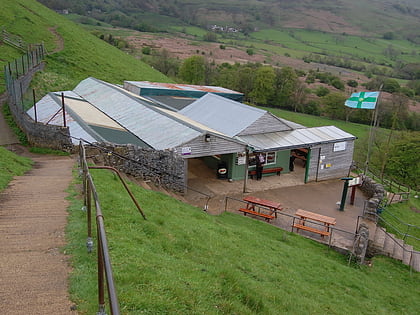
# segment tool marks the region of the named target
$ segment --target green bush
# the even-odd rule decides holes
[[[320,97],[321,97],[326,95],[331,92],[330,91],[329,89],[323,86],[320,86],[316,89],[315,94]]]

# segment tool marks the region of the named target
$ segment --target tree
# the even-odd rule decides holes
[[[181,66],[179,71],[179,75],[183,81],[192,84],[205,84],[206,66],[206,61],[204,57],[198,55],[194,55],[184,60],[183,64]]]
[[[256,74],[256,70],[254,66],[250,65],[245,65],[247,66],[240,66],[236,72],[235,81],[235,85],[234,89],[243,93],[244,93],[246,99],[250,100],[250,94],[253,89]]]
[[[389,154],[388,162],[385,169],[385,173],[390,176],[415,189],[419,189],[420,183],[420,161],[418,157],[418,152],[420,152],[420,132],[411,132],[393,143],[392,147]]]
[[[276,76],[273,68],[269,66],[264,66],[258,68],[256,72],[253,89],[250,94],[250,97],[254,103],[263,105],[267,105],[269,100],[271,100],[274,93],[274,88],[275,80]]]
[[[322,97],[330,93],[330,91],[327,87],[323,86],[320,86],[316,88],[315,93],[318,97]]]
[[[152,60],[151,58],[150,64],[155,68],[164,74],[171,77],[175,77],[177,75],[179,67],[180,67],[180,62],[176,59],[171,57],[170,53],[167,49],[163,49],[158,52],[159,53],[154,54]]]
[[[332,119],[345,119],[345,107],[344,103],[346,99],[345,95],[341,93],[330,93],[322,98],[322,100],[324,104],[324,111],[326,115]]]
[[[385,79],[383,85],[383,91],[387,92],[392,93],[398,92],[400,88],[400,85],[397,80],[388,78],[389,79]]]
[[[204,41],[213,42],[217,42],[217,35],[215,33],[211,32],[207,32],[204,36],[203,34],[203,39]]]
[[[347,81],[346,84],[351,87],[356,88],[358,86],[358,82],[355,80],[350,79],[350,80]]]
[[[284,67],[280,69],[276,69],[275,92],[275,100],[276,104],[278,104],[282,107],[289,108],[294,107],[296,112],[296,103],[293,107],[294,96],[297,88],[298,82],[298,78],[294,70],[290,67]]]

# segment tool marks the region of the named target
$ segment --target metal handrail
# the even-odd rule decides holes
[[[100,146],[94,143],[92,143],[86,140],[79,138],[71,137],[78,140],[81,142],[84,142],[104,152],[108,155],[114,155],[119,158],[136,164],[142,164],[138,161],[130,158],[113,151],[111,151]],[[203,192],[189,186],[185,184],[181,185],[188,190],[190,190],[200,194],[206,197],[206,201],[203,210],[206,211],[208,210],[210,200],[214,197],[213,196],[209,194]],[[162,170],[159,171],[162,172]]]
[[[417,237],[412,235],[408,234],[410,227],[414,227],[419,228],[418,226],[407,224],[401,221],[403,223],[407,226],[407,232],[404,233],[402,232],[396,227],[380,216],[376,216],[378,217],[378,221],[382,221],[385,225],[387,227],[391,229],[397,233],[395,234],[401,235],[403,240],[405,241],[407,237],[411,238],[416,239],[414,240],[420,241],[420,238]]]
[[[108,299],[110,310],[112,315],[120,315],[119,305],[114,282],[105,228],[104,224],[104,220],[98,196],[97,191],[87,165],[85,151],[83,144],[81,142],[79,146],[80,150],[80,165],[83,175],[83,181],[84,205],[87,211],[88,231],[88,238],[87,243],[88,251],[90,251],[93,245],[91,229],[91,197],[93,196],[96,213],[97,236],[98,240],[97,244],[98,258],[98,302],[99,306],[98,315],[105,315],[105,280],[107,285]]]

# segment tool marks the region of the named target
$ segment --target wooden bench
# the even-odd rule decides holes
[[[273,168],[263,168],[262,173],[262,174],[266,174],[275,173],[279,176],[280,176],[282,170],[284,169],[281,167],[275,167]],[[248,170],[248,174],[252,179],[255,175],[256,177],[256,170],[250,170],[249,172]]]
[[[276,218],[274,216],[259,212],[258,212],[244,208],[240,208],[239,210],[241,213],[242,211],[245,217],[247,213],[257,216],[262,217],[268,222],[272,219]]]
[[[294,225],[293,223],[293,227],[297,229],[298,230],[300,229],[315,233],[320,234],[322,236],[329,236],[330,234],[331,233],[323,230],[320,230],[315,228],[300,224],[295,223]]]

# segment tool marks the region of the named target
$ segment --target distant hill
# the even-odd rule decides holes
[[[71,89],[82,79],[91,76],[113,83],[121,83],[125,80],[147,80],[165,82],[172,82],[169,78],[142,62],[99,39],[72,22],[47,8],[34,0],[1,0],[0,5],[0,26],[8,32],[19,36],[27,43],[44,43],[49,54],[46,59],[46,70],[37,75],[35,82],[38,97],[51,90]],[[22,52],[0,41],[0,65],[2,66],[21,56]],[[0,94],[4,89],[3,78],[0,82]]]
[[[146,27],[144,20],[145,15],[155,14],[172,18],[189,25],[204,26],[215,24],[234,27],[245,32],[251,32],[256,29],[265,28],[296,28],[357,35],[381,35],[387,32],[394,32],[411,40],[420,42],[419,26],[420,22],[420,2],[416,0],[354,0],[350,1],[342,0],[292,0],[228,0],[222,1],[210,0],[206,1],[200,0],[193,1],[187,0],[112,0],[105,1],[93,0],[75,0],[70,2],[63,0],[39,0],[50,8],[61,10],[65,9],[78,14],[90,16],[113,25],[134,28]],[[159,28],[163,25],[153,24],[149,27]]]

